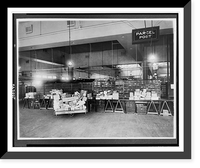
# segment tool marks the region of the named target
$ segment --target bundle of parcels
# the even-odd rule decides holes
[[[53,106],[55,111],[62,111],[64,110],[69,111],[82,110],[86,110],[86,106],[85,104],[87,99],[86,95],[87,91],[81,90],[80,94],[79,92],[75,92],[72,96],[73,97],[67,97],[63,96],[67,94],[64,94],[60,91],[53,92],[54,96],[54,104]]]
[[[133,92],[130,92],[129,100],[159,100],[159,96],[157,92],[153,91],[151,91],[151,92],[146,89],[140,90],[141,89],[136,89],[134,93],[134,94],[133,96]]]
[[[104,101],[104,99],[108,100],[109,99],[113,99],[113,92],[110,90],[105,90],[107,91],[103,91],[97,94],[96,97],[97,101],[99,99],[103,99]]]
[[[36,94],[36,92],[30,92],[25,94],[25,98],[33,99]]]

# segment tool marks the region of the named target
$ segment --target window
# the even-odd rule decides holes
[[[34,33],[33,32],[33,25],[32,24],[29,26],[25,27],[25,30],[26,34]]]

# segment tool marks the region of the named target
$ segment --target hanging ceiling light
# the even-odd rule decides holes
[[[73,64],[71,60],[68,62],[68,66],[71,67]]]
[[[71,21],[69,21],[69,54],[70,60],[69,58],[68,66],[72,66],[73,64],[72,65],[71,52],[71,36],[70,27]]]
[[[154,62],[152,63],[157,62],[157,55],[155,54],[150,54],[148,57],[148,61],[150,62]]]

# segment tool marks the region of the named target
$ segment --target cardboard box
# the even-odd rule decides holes
[[[163,109],[163,112],[159,115],[167,116],[171,116],[171,114],[167,109]]]
[[[26,93],[26,98],[34,98],[34,97],[36,94],[36,92],[28,92],[30,93]]]
[[[113,99],[118,100],[119,98],[119,93],[115,92],[113,92]]]
[[[135,109],[135,103],[133,102],[128,101],[126,104],[126,112],[129,113],[135,113],[136,112]]]
[[[128,93],[130,94],[130,97],[133,97],[133,95],[134,97],[133,92]]]
[[[159,97],[151,97],[151,100],[159,100]]]

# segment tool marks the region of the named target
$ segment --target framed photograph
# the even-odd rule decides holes
[[[8,95],[7,112],[4,116],[6,134],[4,144],[5,152],[1,155],[1,159],[191,159],[191,1],[184,5],[170,7],[166,6],[159,7],[117,8],[7,8],[8,47],[7,60]]]

